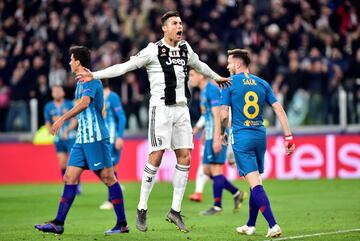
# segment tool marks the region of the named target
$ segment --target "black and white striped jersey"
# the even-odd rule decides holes
[[[155,43],[149,43],[147,47],[142,50],[136,55],[131,57],[130,60],[122,64],[115,65],[100,71],[94,72],[93,74],[94,78],[109,78],[121,75],[127,72],[138,68],[145,67],[147,71],[150,84],[151,99],[150,100],[150,106],[167,105],[171,105],[181,103],[187,103],[190,97],[190,93],[188,87],[188,68],[191,67],[204,75],[216,80],[222,78],[213,71],[204,63],[200,61],[198,56],[192,49],[188,43],[184,40],[180,41],[175,48],[165,43],[166,42],[162,39]]]

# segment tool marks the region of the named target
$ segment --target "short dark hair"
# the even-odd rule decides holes
[[[232,50],[228,50],[228,52],[227,52],[229,56],[233,56],[233,58],[237,58],[242,59],[244,63],[247,67],[249,66],[251,61],[250,59],[250,55],[248,50],[244,49],[234,49]]]
[[[74,57],[74,59],[80,61],[81,65],[86,68],[90,68],[91,57],[90,56],[90,52],[88,48],[84,46],[72,46],[70,49],[70,55],[71,53]]]
[[[164,26],[166,21],[171,17],[180,17],[179,12],[177,11],[169,11],[165,13],[161,18],[161,25]]]

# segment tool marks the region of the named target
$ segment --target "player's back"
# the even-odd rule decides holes
[[[232,85],[224,91],[224,98],[229,98],[232,109],[232,121],[233,133],[235,134],[242,130],[248,130],[265,132],[265,128],[263,124],[263,119],[262,115],[265,102],[271,105],[277,101],[269,84],[264,80],[254,75],[247,73],[240,73],[232,76]]]
[[[214,123],[213,117],[212,108],[220,106],[220,91],[217,85],[214,84],[209,81],[205,87],[201,92],[200,95],[200,99],[202,115],[204,115],[205,119],[205,136],[206,140],[213,139]]]
[[[116,139],[117,135],[118,128],[118,118],[119,118],[116,112],[121,111],[123,112],[123,109],[120,96],[115,92],[114,91],[110,91],[110,92],[106,99],[105,100],[106,108],[105,123],[107,128],[108,128],[110,136],[110,143],[114,143]],[[125,118],[125,114],[123,113],[123,118]]]

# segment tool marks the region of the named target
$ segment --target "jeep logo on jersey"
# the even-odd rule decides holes
[[[165,64],[170,65],[176,65],[185,66],[186,62],[185,64],[185,60],[177,58],[172,58],[168,57],[168,61],[166,62],[165,63]]]

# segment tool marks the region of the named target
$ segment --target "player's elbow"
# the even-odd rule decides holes
[[[275,112],[279,112],[279,111],[283,110],[283,109],[282,105],[278,102],[276,102],[272,104],[272,107]]]

